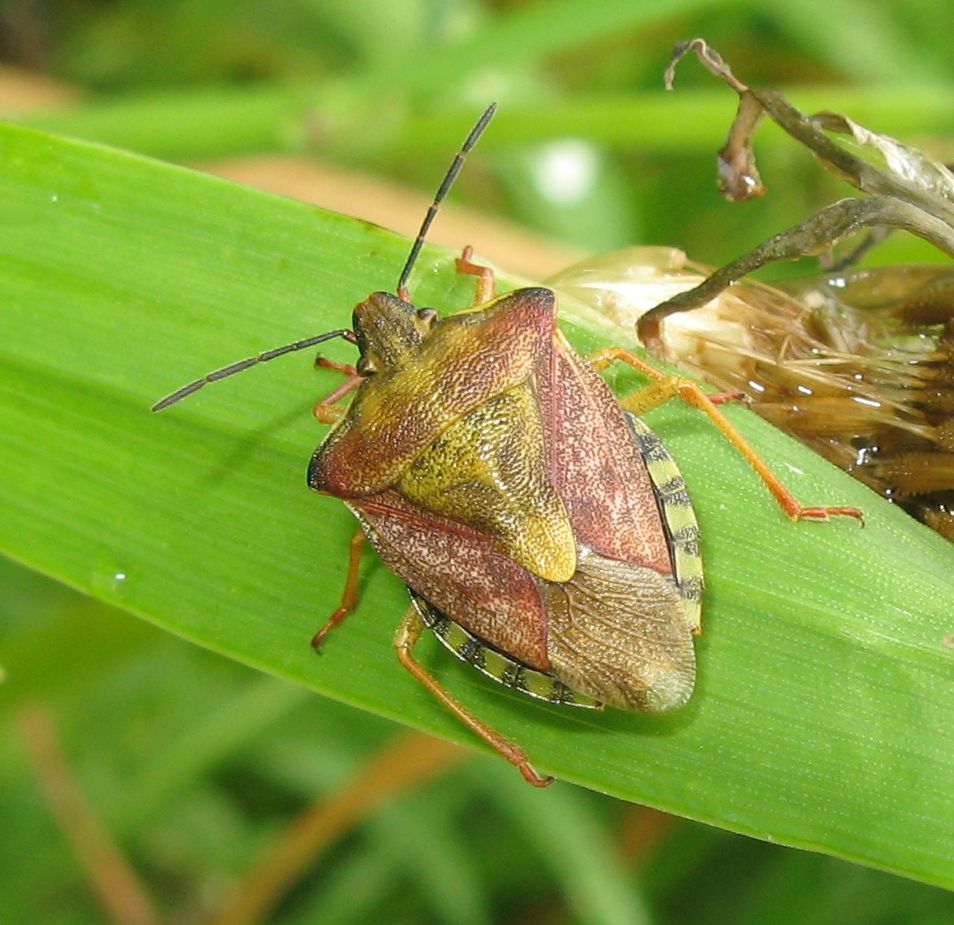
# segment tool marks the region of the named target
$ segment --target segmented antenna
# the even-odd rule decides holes
[[[304,349],[340,336],[352,343],[356,343],[355,334],[349,328],[328,332],[263,352],[255,356],[231,364],[208,374],[186,385],[160,400],[152,407],[152,411],[158,412],[191,395],[206,385],[243,371],[253,366],[286,354]],[[470,132],[446,174],[424,219],[398,281],[397,292],[400,298],[408,301],[407,279],[419,254],[429,229],[439,209],[440,204],[448,193],[463,165],[466,156],[473,147],[495,113],[498,104],[492,103],[486,109]]]
[[[493,116],[497,108],[497,102],[489,105],[470,132],[446,174],[428,210],[399,278],[396,291],[399,297],[405,301],[409,300],[406,283],[420,252],[428,231],[439,209],[440,204],[449,191],[462,167],[466,156],[473,147]]]
[[[355,335],[349,328],[328,332],[262,352],[256,356],[239,361],[214,371],[182,387],[159,401],[152,407],[152,411],[157,412],[164,409],[199,390],[205,385],[238,373],[258,364],[292,352],[298,351],[337,337],[341,337],[353,343],[355,342]]]

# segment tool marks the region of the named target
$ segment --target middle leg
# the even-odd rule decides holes
[[[620,348],[608,348],[592,355],[589,360],[598,369],[603,369],[615,361],[622,362],[654,379],[649,385],[620,400],[620,404],[625,410],[640,415],[676,397],[704,412],[756,471],[787,515],[793,520],[807,519],[826,520],[833,516],[851,516],[863,522],[863,515],[859,508],[844,506],[806,506],[801,504],[750,444],[719,409],[717,405],[742,397],[740,392],[709,396],[697,383],[685,378],[662,373],[631,353]]]

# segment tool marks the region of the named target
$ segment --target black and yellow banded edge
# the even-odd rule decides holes
[[[675,461],[660,439],[642,420],[628,413],[627,418],[648,471],[667,533],[676,583],[683,602],[689,627],[694,632],[698,632],[701,625],[701,601],[703,586],[703,568],[700,547],[700,531],[684,480]]]
[[[412,603],[423,621],[434,633],[442,643],[460,659],[505,686],[535,698],[554,704],[593,708],[601,708],[602,704],[594,699],[573,691],[562,682],[543,672],[531,668],[491,648],[408,587]]]

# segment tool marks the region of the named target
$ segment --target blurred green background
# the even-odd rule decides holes
[[[770,194],[762,200],[730,206],[715,193],[714,159],[735,108],[735,97],[688,61],[679,72],[676,94],[664,94],[660,77],[675,41],[703,34],[747,82],[780,87],[803,109],[831,108],[954,160],[952,4],[831,1],[823,5],[696,2],[479,2],[475,0],[394,0],[390,2],[51,2],[8,0],[0,5],[0,116],[190,164],[413,232],[441,172],[474,115],[493,97],[502,108],[435,235],[453,246],[469,242],[510,269],[541,277],[578,256],[636,244],[675,244],[700,261],[723,262],[842,194],[844,189],[771,126],[760,135],[760,166]],[[322,699],[214,656],[5,561],[0,564],[0,662],[8,675],[0,699],[0,922],[42,923],[243,921],[229,898],[279,882],[276,845],[299,873],[265,902],[261,922],[631,923],[636,922],[937,923],[954,921],[954,899],[948,893],[834,860],[737,837],[557,784],[543,818],[538,797],[498,760],[429,747],[377,718]],[[928,245],[898,235],[871,258],[879,262],[938,260]],[[402,794],[361,784],[370,767]]]

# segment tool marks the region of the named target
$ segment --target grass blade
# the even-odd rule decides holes
[[[202,645],[351,704],[458,741],[473,742],[395,663],[389,641],[406,601],[403,587],[380,564],[366,563],[362,605],[316,659],[307,642],[338,597],[353,522],[338,502],[309,494],[304,468],[319,435],[308,406],[338,381],[299,355],[210,388],[158,417],[147,410],[158,397],[203,372],[268,347],[348,324],[351,306],[371,290],[392,286],[408,244],[380,228],[146,159],[13,127],[0,127],[0,551]],[[741,408],[729,414],[805,502],[857,504],[868,514],[864,530],[851,523],[792,525],[781,515],[745,464],[695,412],[673,405],[648,417],[681,464],[697,507],[709,573],[699,688],[689,707],[673,717],[653,719],[611,710],[594,717],[533,704],[494,685],[432,646],[422,645],[423,660],[470,708],[525,746],[540,769],[593,788],[758,836],[820,850],[952,887],[954,742],[948,730],[954,696],[954,552],[949,545]],[[429,248],[412,287],[419,303],[459,309],[470,299],[471,283],[455,278],[450,257]],[[584,350],[602,341],[583,323],[566,328]],[[347,344],[328,351],[347,360]]]

